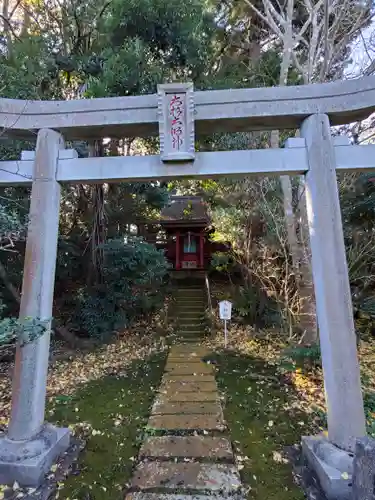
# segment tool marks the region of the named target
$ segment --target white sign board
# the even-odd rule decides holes
[[[230,301],[224,300],[219,303],[219,311],[220,319],[225,320],[231,320],[232,304]]]

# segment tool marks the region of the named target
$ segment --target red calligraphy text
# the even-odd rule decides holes
[[[174,94],[169,104],[169,114],[171,118],[170,134],[171,136],[172,148],[179,151],[183,143],[184,126],[183,119],[183,113],[184,111],[182,97]]]

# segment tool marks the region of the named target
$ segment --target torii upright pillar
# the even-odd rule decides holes
[[[70,438],[68,429],[57,428],[44,422],[45,402],[50,339],[50,323],[46,332],[35,340],[24,345],[17,346],[13,385],[11,421],[6,436],[0,439],[0,484],[11,484],[15,481],[25,486],[37,486],[59,454],[66,450],[69,445]],[[31,198],[30,215],[24,268],[20,314],[20,318],[29,317],[48,322],[52,316],[52,309],[57,248],[60,199],[60,186],[56,179],[59,152],[64,146],[64,141],[60,134],[52,130],[42,130],[38,133]]]
[[[305,138],[309,169],[306,175],[306,199],[312,257],[312,266],[319,330],[326,399],[328,427],[328,440],[324,437],[307,437],[302,440],[305,454],[318,475],[328,499],[350,498],[351,491],[350,478],[352,470],[352,459],[356,438],[363,437],[366,433],[362,394],[350,289],[336,176],[336,160],[328,116],[324,114],[315,114],[306,119],[301,127],[301,137]]]

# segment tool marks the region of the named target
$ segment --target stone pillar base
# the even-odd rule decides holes
[[[36,487],[40,485],[43,480],[45,474],[50,470],[51,466],[62,453],[69,447],[70,437],[70,433],[68,429],[64,428],[58,428],[50,424],[45,424],[42,431],[30,441],[14,441],[9,439],[5,436],[0,436],[0,484],[6,484],[11,485],[16,481],[22,486]]]
[[[327,440],[324,436],[310,436],[306,437],[302,437],[302,448],[303,454],[309,466],[315,473],[320,483],[322,489],[329,500],[349,500],[352,496],[353,454],[349,453],[338,448]]]

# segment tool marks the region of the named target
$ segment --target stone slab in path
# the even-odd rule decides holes
[[[208,374],[195,374],[179,375],[174,373],[169,372],[164,375],[161,382],[166,384],[171,383],[177,383],[200,382],[209,382],[216,383],[215,376]]]
[[[191,354],[195,353],[198,356],[205,355],[212,351],[210,351],[210,349],[199,344],[190,344],[190,342],[187,346],[187,344],[180,344],[176,346],[172,346],[169,351],[170,354],[188,353]]]
[[[172,391],[170,387],[167,392],[165,391],[158,394],[158,400],[162,402],[193,402],[214,401],[218,401],[218,395],[216,390],[203,392],[188,392],[176,389]]]
[[[174,431],[193,430],[213,430],[223,431],[225,428],[223,417],[220,415],[213,415],[202,414],[198,415],[156,415],[149,417],[148,426],[155,429]]]
[[[175,393],[176,391],[185,392],[208,392],[217,391],[217,386],[216,382],[210,381],[209,382],[197,380],[198,381],[186,381],[182,379],[180,380],[170,380],[163,382],[160,388],[159,392],[171,394]]]
[[[206,491],[220,491],[220,493],[228,493],[237,491],[241,485],[239,473],[234,465],[224,464],[204,464],[196,462],[184,463],[162,462],[141,462],[136,469],[132,481],[132,487],[144,490],[156,488],[187,490],[203,490],[202,493]]]
[[[194,353],[192,354],[185,352],[187,353],[170,353],[168,356],[167,360],[168,362],[177,363],[183,362],[196,363],[203,362],[202,360],[207,355],[199,355]]]
[[[183,414],[187,415],[192,414],[205,414],[222,415],[222,410],[220,404],[217,402],[173,402],[167,401],[163,402],[157,399],[154,404],[151,412],[153,415],[174,414]]]
[[[190,362],[186,363],[178,362],[167,361],[165,368],[165,372],[184,374],[192,374],[196,373],[205,374],[212,374],[214,371],[212,365],[206,364],[202,362],[199,363],[195,362]]]
[[[229,460],[233,459],[232,447],[230,441],[226,438],[222,437],[200,436],[164,436],[160,437],[148,437],[141,447],[140,454],[141,457],[159,458],[198,458],[221,459],[225,459]]]
[[[149,493],[139,492],[131,493],[126,496],[125,500],[231,500],[232,497],[217,495],[214,496],[210,495],[206,495],[172,494]],[[236,496],[236,500],[239,500],[238,496]]]

